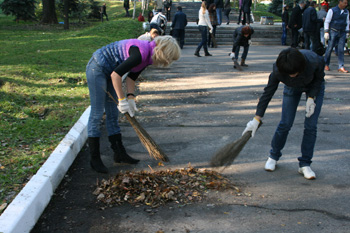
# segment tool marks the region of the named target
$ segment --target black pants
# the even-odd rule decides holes
[[[251,20],[250,11],[248,12],[243,12],[243,18],[242,25],[243,25],[247,24],[245,23],[250,24]]]
[[[103,22],[103,17],[105,14],[107,22],[108,20],[108,15],[104,12],[105,13],[101,13],[101,22]]]
[[[298,29],[294,28],[291,29],[292,35],[292,42],[291,47],[296,48],[298,46],[299,38],[299,33]]]
[[[185,31],[184,29],[173,29],[173,37],[176,38],[176,39],[178,42],[181,49],[182,49],[184,45]]]

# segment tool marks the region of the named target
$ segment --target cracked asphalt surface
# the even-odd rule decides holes
[[[250,66],[242,72],[233,69],[232,61],[227,55],[231,48],[227,46],[209,50],[213,57],[193,57],[195,47],[185,46],[182,57],[169,68],[156,69],[150,68],[145,71],[141,82],[138,82],[137,100],[140,111],[136,117],[146,130],[168,155],[170,162],[159,168],[157,161],[150,158],[132,128],[125,119],[121,118],[121,124],[124,144],[130,155],[141,160],[138,165],[113,164],[112,155],[105,130],[102,142],[102,153],[104,162],[110,171],[109,175],[97,174],[90,168],[87,147],[83,148],[32,232],[207,232],[349,232],[350,226],[350,84],[350,74],[341,74],[337,72],[336,57],[332,57],[330,68],[333,70],[326,73],[326,89],[324,105],[319,119],[318,135],[312,167],[317,176],[316,180],[310,181],[303,178],[297,171],[304,117],[305,101],[301,101],[295,121],[284,150],[275,172],[266,172],[263,168],[270,149],[269,145],[280,118],[283,84],[279,88],[271,102],[263,120],[264,124],[248,143],[233,164],[225,169],[216,169],[232,180],[242,191],[240,195],[227,192],[210,192],[204,201],[184,206],[174,203],[161,207],[149,212],[145,206],[135,207],[128,204],[102,210],[93,194],[97,181],[111,176],[121,170],[148,170],[150,165],[153,169],[172,169],[186,167],[190,162],[193,167],[209,167],[209,161],[218,149],[240,137],[245,125],[254,115],[256,105],[272,69],[272,65],[280,51],[287,47],[277,46],[252,46],[245,62]],[[350,56],[345,56],[346,69],[350,60]]]

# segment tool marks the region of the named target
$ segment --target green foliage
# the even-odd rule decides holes
[[[39,25],[27,22],[15,23],[12,17],[0,14],[0,70],[0,202],[10,202],[56,147],[59,142],[79,118],[83,112],[89,105],[89,95],[86,80],[85,71],[86,65],[94,51],[101,47],[118,40],[138,37],[143,32],[141,23],[130,18],[115,18],[103,23],[97,22],[91,22],[80,28],[72,27],[69,31],[63,30],[62,25]],[[109,5],[111,12],[118,14],[123,11],[120,2]]]
[[[100,10],[101,6],[99,6],[99,2],[97,2],[93,0],[89,0],[90,6],[90,11],[88,15],[88,18],[95,18],[100,19]]]
[[[273,0],[270,4],[268,10],[270,12],[276,15],[280,16],[282,15],[283,1],[281,0]],[[292,9],[293,7],[293,2],[292,0],[288,0],[284,2],[286,3],[285,4],[289,6],[289,9]]]
[[[5,15],[11,15],[16,17],[16,21],[23,20],[27,21],[28,20],[36,20],[35,11],[35,5],[36,1],[34,0],[4,0],[0,5],[2,10]]]

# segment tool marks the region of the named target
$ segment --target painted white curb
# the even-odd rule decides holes
[[[86,141],[87,137],[87,124],[90,112],[90,107],[88,107],[77,122],[75,124],[52,153],[47,160],[38,171],[30,180],[2,214],[0,217],[0,233],[22,233],[29,232],[34,226],[49,202],[51,197]]]

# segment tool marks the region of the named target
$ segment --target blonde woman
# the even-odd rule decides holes
[[[86,73],[90,97],[91,110],[88,123],[88,143],[90,151],[90,165],[96,171],[102,173],[108,173],[108,169],[103,163],[100,155],[99,140],[101,135],[100,128],[100,124],[104,111],[106,114],[106,126],[109,140],[114,153],[114,160],[117,164],[121,162],[134,164],[140,161],[134,159],[127,154],[122,142],[121,132],[118,123],[118,108],[121,113],[129,113],[132,117],[137,110],[134,98],[135,81],[139,75],[147,66],[152,65],[163,67],[169,65],[174,61],[180,59],[181,51],[176,40],[170,36],[158,36],[152,42],[143,40],[131,39],[114,42],[99,49],[94,53],[87,66]],[[124,94],[122,87],[122,76],[129,71],[126,83],[127,94]],[[106,91],[110,93],[119,102],[118,106],[110,99]]]
[[[194,54],[195,56],[200,57],[201,57],[199,53],[201,48],[203,47],[204,48],[205,56],[213,56],[208,52],[207,41],[207,34],[208,36],[207,30],[208,26],[210,28],[209,32],[212,33],[213,31],[213,27],[211,24],[209,17],[209,13],[207,9],[207,5],[206,1],[202,1],[202,3],[201,7],[199,11],[198,18],[198,24],[199,30],[201,33],[202,38],[200,43],[198,45]]]
[[[142,40],[153,41],[155,37],[159,36],[159,33],[157,29],[156,28],[153,28],[149,31],[151,32],[147,32],[139,36],[137,39]]]

